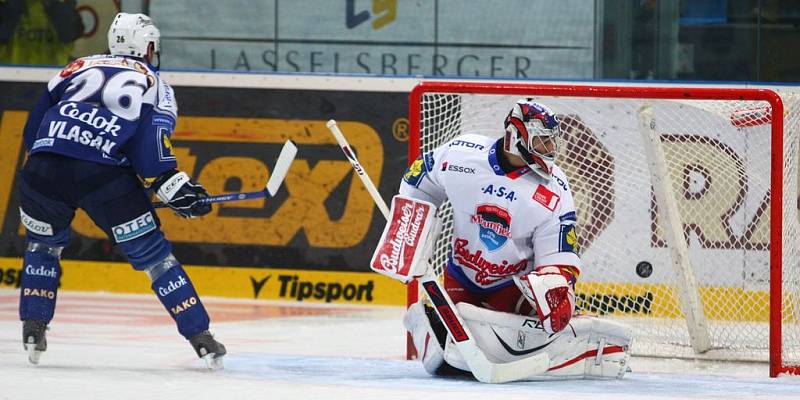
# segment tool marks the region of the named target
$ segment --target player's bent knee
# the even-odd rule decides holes
[[[26,251],[34,253],[45,253],[58,259],[60,259],[64,246],[54,245],[38,242],[34,242],[32,241],[27,244]]]
[[[159,263],[168,258],[171,254],[171,245],[166,239],[161,231],[158,229],[145,235],[126,241],[117,243],[120,248],[134,268],[134,269],[142,271]]]
[[[153,283],[166,273],[172,268],[180,265],[177,259],[171,253],[163,259],[156,262],[155,263],[145,267],[143,270],[148,276]]]

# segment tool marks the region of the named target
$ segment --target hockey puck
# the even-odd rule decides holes
[[[652,274],[653,270],[652,264],[646,261],[640,261],[636,266],[636,271],[637,275],[643,278],[647,278],[648,277]]]

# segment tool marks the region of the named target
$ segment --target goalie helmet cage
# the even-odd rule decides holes
[[[613,318],[631,325],[635,336],[630,353],[642,356],[769,362],[771,377],[783,373],[800,374],[800,257],[798,238],[798,147],[800,143],[797,92],[738,87],[606,86],[555,84],[449,82],[423,82],[412,90],[409,100],[409,162],[460,134],[477,133],[500,138],[505,117],[518,97],[530,97],[548,106],[559,116],[563,137],[556,163],[567,175],[577,208],[580,251],[584,266],[576,288],[578,311]],[[452,221],[447,201],[441,208],[444,225],[430,263],[441,276],[452,238]],[[419,298],[418,287],[412,281],[407,292],[409,305]],[[414,357],[414,347],[408,338],[408,358]]]

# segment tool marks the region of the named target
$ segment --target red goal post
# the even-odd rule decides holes
[[[575,195],[586,272],[578,285],[578,306],[586,312],[622,319],[634,326],[635,340],[653,340],[653,347],[666,346],[650,355],[648,348],[634,349],[633,353],[647,356],[769,361],[771,377],[783,373],[800,374],[800,305],[798,253],[789,235],[797,235],[798,126],[795,94],[760,88],[732,87],[622,86],[435,81],[418,84],[410,93],[408,162],[459,134],[475,132],[500,137],[503,119],[517,97],[533,97],[559,113],[566,142],[556,161],[566,171]],[[450,245],[446,227],[431,265],[442,265]],[[726,212],[716,215],[731,221],[703,220],[715,204]],[[418,301],[418,288],[412,282],[408,292],[408,304]],[[627,236],[623,230],[643,226],[641,231]],[[650,184],[661,176],[666,177],[663,185]],[[600,244],[631,242],[631,247]],[[787,219],[792,219],[789,233],[783,228]],[[408,341],[409,358],[414,356],[413,345]],[[591,221],[581,227],[580,215]],[[654,162],[659,156],[667,162]]]

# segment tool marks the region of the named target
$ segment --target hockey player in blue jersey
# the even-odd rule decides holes
[[[177,107],[172,88],[162,80],[152,62],[159,64],[160,33],[147,15],[119,13],[113,21],[108,34],[110,54],[80,58],[71,63],[48,83],[47,89],[31,113],[24,130],[24,141],[29,157],[18,177],[21,220],[27,231],[20,299],[20,317],[23,322],[23,341],[31,362],[36,363],[47,346],[45,334],[55,310],[58,284],[61,271],[59,260],[62,249],[68,244],[70,227],[76,209],[81,208],[125,255],[134,268],[147,274],[152,282],[152,289],[175,321],[179,331],[190,343],[209,368],[220,368],[226,349],[209,334],[209,317],[188,276],[171,251],[171,246],[164,236],[147,190],[152,190],[179,215],[190,219],[211,212],[211,206],[201,200],[207,196],[206,190],[178,169],[169,139],[176,123]]]

